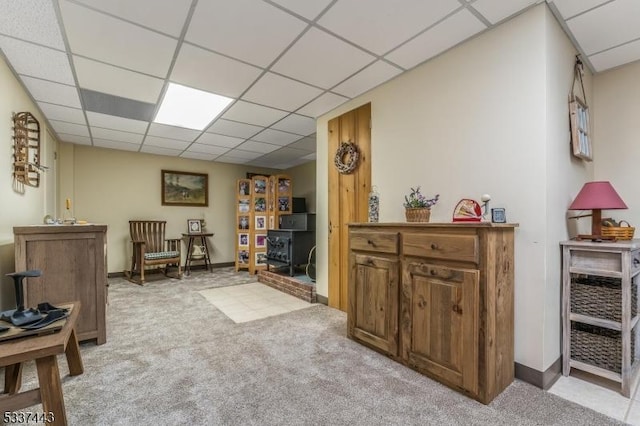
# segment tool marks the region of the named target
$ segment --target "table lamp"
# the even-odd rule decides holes
[[[578,239],[590,239],[594,240],[611,239],[602,236],[602,209],[627,209],[628,207],[620,197],[609,181],[596,181],[594,182],[586,182],[568,209],[571,210],[592,210],[592,224],[591,235],[578,235]],[[588,215],[581,215],[580,217],[590,216]]]

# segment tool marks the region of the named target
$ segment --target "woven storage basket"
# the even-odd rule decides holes
[[[631,227],[629,223],[623,220],[624,221],[620,221],[621,226],[625,222],[626,226],[615,227],[607,226],[601,226],[602,236],[607,237],[612,237],[618,240],[630,240],[634,237],[635,227]]]
[[[620,322],[621,318],[622,299],[621,278],[616,278],[593,276],[579,276],[572,279],[571,286],[571,312],[604,319]],[[638,303],[638,299],[637,284],[634,279],[632,283],[631,298],[631,316],[635,317],[637,313]]]
[[[405,213],[407,222],[429,222],[430,216],[430,208],[405,208]]]
[[[613,330],[585,324],[572,322],[571,331],[571,358],[594,366],[618,373],[621,373],[622,368],[622,345],[621,332],[617,330]],[[631,333],[631,355],[635,354],[635,333]]]

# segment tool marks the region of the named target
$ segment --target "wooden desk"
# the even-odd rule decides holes
[[[185,274],[189,276],[191,268],[191,263],[195,260],[203,260],[205,266],[207,270],[211,270],[211,265],[208,246],[207,237],[210,237],[214,235],[213,233],[184,233],[181,235],[187,239],[187,251],[185,261]],[[200,239],[203,250],[203,257],[200,259],[192,259],[194,242],[196,239]]]
[[[84,370],[75,329],[80,310],[80,302],[73,302],[70,314],[61,330],[50,334],[25,337],[0,343],[0,367],[5,367],[5,379],[4,394],[0,396],[0,413],[11,412],[37,404],[42,403],[42,413],[51,425],[67,425],[60,375],[56,356],[65,352],[71,376],[80,375]],[[22,363],[35,360],[40,388],[18,393],[21,383]]]

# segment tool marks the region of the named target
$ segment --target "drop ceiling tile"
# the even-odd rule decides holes
[[[81,105],[76,87],[47,81],[26,76],[21,76],[21,79],[35,100],[77,108],[81,108]]]
[[[302,159],[312,161],[310,160],[314,160],[314,162],[317,158],[317,154],[315,153],[311,153],[313,154],[309,154],[303,157],[302,158]]]
[[[133,70],[164,78],[167,74],[177,44],[177,40],[103,14],[65,0],[60,0],[60,7],[70,47],[73,53],[102,61]]]
[[[66,53],[56,50],[17,40],[4,36],[0,36],[0,47],[17,73],[52,81],[71,85],[75,85],[75,83],[67,55]]]
[[[74,108],[42,102],[38,102],[38,105],[48,120],[55,120],[64,121],[77,124],[87,124],[83,113],[81,109]]]
[[[322,93],[322,90],[316,88],[272,73],[266,73],[243,95],[243,99],[264,105],[268,105],[288,111],[292,111],[298,108],[317,96]]]
[[[383,61],[379,60],[374,63],[339,85],[332,89],[332,91],[352,98],[357,96],[377,86],[401,73],[402,70]]]
[[[81,88],[144,102],[155,104],[158,100],[164,84],[164,80],[113,66],[81,57],[74,55],[73,59],[79,84]]]
[[[317,99],[301,108],[296,112],[300,114],[307,115],[313,117],[318,117],[323,114],[331,110],[350,99],[331,93],[325,93]]]
[[[471,6],[484,16],[489,21],[494,24],[503,20],[517,13],[539,1],[540,0],[511,0],[507,1],[501,0],[476,0]]]
[[[457,0],[398,0],[394,1],[382,0],[368,0],[365,6],[361,0],[340,0],[332,6],[330,10],[319,19],[318,23],[331,31],[377,54],[382,55],[446,16],[461,6]]]
[[[113,149],[129,151],[138,151],[140,148],[140,144],[136,144],[117,141],[107,140],[94,138],[94,146]]]
[[[226,111],[223,116],[226,119],[244,123],[266,127],[288,115],[288,112],[283,111],[243,101],[238,101]]]
[[[53,4],[51,1],[33,0],[0,0],[0,33],[62,50],[66,50],[64,45]]]
[[[589,60],[595,69],[596,73],[604,70],[632,62],[640,59],[640,40],[635,41],[621,46],[589,57]]]
[[[266,129],[258,134],[251,138],[256,141],[269,143],[282,146],[286,145],[300,139],[300,135],[294,134],[272,129]]]
[[[316,28],[312,28],[301,37],[271,68],[274,71],[304,82],[327,89],[335,85],[375,60],[375,57],[327,33]],[[323,52],[331,54],[322,54],[318,52]]]
[[[594,54],[609,48],[617,46],[628,41],[640,38],[640,26],[637,19],[640,15],[640,1],[634,0],[617,0],[585,13],[567,21],[570,30],[587,55]],[[598,31],[593,30],[598,27]]]
[[[107,1],[101,0],[77,0],[82,3],[102,11],[159,31],[178,38],[184,25],[192,0],[111,0]]]
[[[271,126],[272,128],[304,136],[306,136],[316,132],[316,121],[312,118],[296,114],[291,114]]]
[[[187,32],[185,40],[261,67],[266,67],[298,36],[307,25],[305,22],[261,0],[248,0],[222,1],[203,0],[199,1]]]
[[[77,144],[84,145],[92,145],[91,138],[86,136],[73,135],[64,133],[57,132],[57,135],[60,142],[64,142]]]
[[[183,151],[181,150],[171,149],[155,146],[144,144],[140,150],[140,152],[155,154],[160,155],[172,156],[176,157],[180,155]]]
[[[311,1],[289,0],[273,0],[273,2],[301,16],[310,20],[314,20],[331,2],[331,0],[317,0]]]
[[[51,125],[57,133],[63,133],[72,135],[85,136],[90,137],[89,131],[86,125],[77,124],[60,121],[54,120],[49,120]]]
[[[105,114],[87,111],[87,118],[91,126],[99,127],[109,129],[115,129],[128,132],[145,134],[149,123],[144,121],[136,120]]]
[[[266,160],[270,161],[275,164],[282,163],[294,160],[308,154],[308,152],[291,148],[285,147],[275,151],[267,154],[262,157],[265,161]]]
[[[225,153],[229,151],[229,148],[218,146],[208,145],[204,144],[194,143],[188,148],[187,152],[191,152],[205,154],[209,154],[220,155]]]
[[[144,143],[143,147],[149,145],[156,147],[183,151],[185,149],[190,145],[190,142],[179,140],[174,139],[170,139],[154,136],[148,136],[144,139]]]
[[[116,141],[121,142],[131,143],[135,143],[140,144],[145,136],[137,133],[132,133],[121,131],[96,127],[91,127],[91,133],[94,139],[100,139]]]
[[[242,143],[245,139],[216,134],[210,133],[205,133],[198,138],[196,142],[200,144],[214,145],[228,148],[232,148]]]
[[[263,130],[263,127],[222,119],[218,119],[214,124],[207,129],[207,132],[246,139]]]
[[[310,152],[316,152],[316,137],[306,137],[299,140],[288,145],[287,147],[292,148],[303,150]]]
[[[196,159],[197,160],[211,161],[217,157],[217,155],[209,154],[194,152],[190,152],[186,151],[188,152],[184,152],[179,156],[182,158]]]
[[[191,87],[233,98],[237,98],[256,80],[263,70],[259,68],[216,54],[195,46],[184,43],[181,48],[170,78],[173,81]],[[203,70],[216,70],[213,72],[203,72]]]
[[[249,161],[246,159],[224,155],[216,158],[216,162],[226,163],[237,164],[245,164]]]
[[[253,152],[263,153],[269,153],[281,148],[282,147],[278,145],[274,145],[266,143],[253,141],[246,141],[237,147],[237,149]]]
[[[464,9],[446,20],[438,24],[389,54],[385,57],[395,63],[407,69],[411,68],[428,59],[433,57],[463,41],[485,29],[487,27],[469,11]]]
[[[151,123],[148,131],[148,135],[156,136],[160,137],[180,140],[187,141],[192,141],[196,139],[201,132],[196,130],[167,125],[156,123]]]
[[[251,160],[259,157],[263,155],[262,153],[256,152],[243,151],[238,149],[234,149],[230,151],[224,156],[228,155],[232,157],[248,160]]]
[[[563,18],[567,19],[585,11],[595,7],[601,4],[608,2],[610,0],[549,0],[549,2],[554,4],[557,8]]]

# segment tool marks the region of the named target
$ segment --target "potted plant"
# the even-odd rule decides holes
[[[406,219],[409,222],[429,222],[431,207],[436,204],[439,198],[439,194],[435,194],[434,198],[427,199],[420,191],[420,185],[415,188],[410,188],[411,192],[407,195],[404,196],[405,201],[404,203]]]

